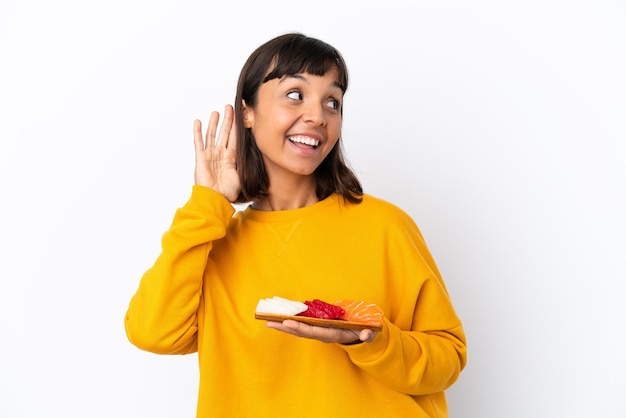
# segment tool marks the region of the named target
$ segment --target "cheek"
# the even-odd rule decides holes
[[[275,138],[278,136],[283,137],[294,121],[292,116],[285,112],[266,112],[266,113],[257,115],[254,132],[259,135],[266,135]]]
[[[333,137],[336,139],[327,141],[322,152],[323,154],[323,158],[326,158],[327,155],[330,154],[333,149],[337,146],[338,146],[339,138],[339,133],[336,134],[338,135]]]
[[[335,147],[339,140],[339,132],[335,137],[335,135],[333,136],[335,139],[327,142],[330,148],[331,148]]]
[[[339,121],[329,123],[328,128],[328,137],[330,138],[334,138],[334,140],[328,142],[334,146],[337,142],[341,134],[342,125],[341,120],[337,120]]]

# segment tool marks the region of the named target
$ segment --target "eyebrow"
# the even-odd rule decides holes
[[[305,82],[309,82],[308,81],[305,76],[304,77],[301,73],[297,73],[299,74],[285,75],[279,80],[279,84],[288,79],[289,78],[294,78]],[[341,90],[342,90],[342,88],[340,84],[336,81],[333,81],[333,86]]]

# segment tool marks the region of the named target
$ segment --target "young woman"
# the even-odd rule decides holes
[[[161,255],[144,275],[126,313],[125,324],[129,340],[141,349],[164,354],[199,353],[200,377],[197,417],[447,417],[445,390],[455,382],[466,363],[465,335],[436,265],[415,222],[397,206],[363,193],[359,181],[344,161],[341,147],[342,103],[348,84],[347,68],[339,51],[322,41],[299,34],[285,34],[269,41],[252,53],[240,73],[234,109],[228,105],[218,134],[218,113],[212,112],[204,138],[200,121],[194,121],[195,182],[188,202],[177,210],[170,229],[163,235]],[[324,301],[355,300],[376,304],[384,313],[382,330],[350,330],[312,325],[292,320],[265,322],[254,318],[258,301],[275,296],[297,301],[319,299]],[[251,203],[244,210],[236,211],[233,203]]]

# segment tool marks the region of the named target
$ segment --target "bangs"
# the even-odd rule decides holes
[[[273,60],[275,66],[263,80],[263,83],[276,78],[281,78],[286,75],[289,76],[302,73],[307,73],[318,76],[323,76],[330,70],[334,68],[337,69],[338,75],[337,83],[344,94],[348,86],[348,78],[346,66],[340,54],[331,46],[318,40],[310,38],[295,38],[290,42],[283,45],[276,53]]]

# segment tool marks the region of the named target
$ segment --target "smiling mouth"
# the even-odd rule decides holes
[[[310,146],[314,149],[315,149],[319,146],[320,142],[320,141],[309,137],[303,136],[289,136],[288,139],[290,142],[298,144],[302,144]]]

